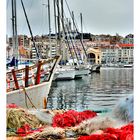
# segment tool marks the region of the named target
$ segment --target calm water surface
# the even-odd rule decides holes
[[[93,73],[89,75],[83,76],[83,78],[81,79],[69,81],[62,81],[54,82],[56,83],[52,86],[48,99],[47,108],[54,109],[74,109],[78,111],[80,111],[88,109],[95,110],[106,109],[110,109],[117,103],[118,99],[119,99],[133,93],[133,69],[131,68],[102,68],[100,73]]]

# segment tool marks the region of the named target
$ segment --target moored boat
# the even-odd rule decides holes
[[[24,108],[36,108],[40,109],[42,108],[46,108],[46,104],[48,95],[50,90],[51,85],[54,75],[56,68],[60,60],[60,56],[56,56],[55,58],[49,59],[45,61],[40,61],[35,65],[34,66],[22,69],[14,70],[13,68],[12,72],[7,72],[6,76],[7,86],[7,104],[15,103],[16,104]],[[47,64],[51,65],[51,68],[48,72],[46,68],[46,72],[48,76],[46,78],[42,79],[41,78],[41,69],[42,69],[44,65],[49,65]],[[22,78],[17,78],[16,75],[18,73],[24,73],[22,74],[26,76]],[[32,73],[32,76],[29,77],[29,73]],[[33,72],[34,68],[36,72]],[[49,75],[48,73],[49,71]]]
[[[120,66],[118,67],[125,68],[133,68],[133,64],[126,64],[122,63],[118,65]]]
[[[91,67],[89,69],[91,73],[94,72],[100,72],[101,64],[93,64],[95,65],[91,65]]]
[[[88,75],[89,73],[89,69],[84,66],[83,67],[81,66],[77,67],[75,69],[75,79],[80,78],[82,78],[83,75]]]
[[[132,68],[133,66],[133,64],[124,64],[124,67],[127,68]]]
[[[75,69],[72,68],[68,66],[67,68],[67,66],[63,66],[62,68],[62,65],[59,69],[58,67],[55,74],[57,74],[57,77],[55,79],[56,81],[61,80],[73,80],[75,77]]]

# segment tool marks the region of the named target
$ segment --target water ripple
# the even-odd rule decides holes
[[[97,74],[95,73],[88,75],[90,76],[85,76],[81,79],[69,81],[64,81],[56,82],[54,86],[52,86],[48,99],[47,107],[51,109],[57,109],[55,108],[64,109],[74,109],[80,111],[87,109],[97,110],[100,109],[106,109],[104,108],[110,109],[116,104],[119,99],[133,93],[133,69],[101,69],[101,72]]]

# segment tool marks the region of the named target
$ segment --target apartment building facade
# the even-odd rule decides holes
[[[134,48],[134,44],[119,44],[118,57],[118,61],[123,63],[132,64],[134,60],[134,55],[133,54]]]

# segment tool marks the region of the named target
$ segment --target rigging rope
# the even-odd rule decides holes
[[[35,42],[31,28],[29,22],[26,12],[23,2],[23,0],[21,0],[21,2],[25,16],[28,26],[31,36],[33,44],[34,47],[36,52],[37,58],[40,58],[37,47],[36,48]]]
[[[31,14],[30,13],[32,12],[30,12],[32,8],[33,4],[33,0],[32,0],[29,6],[29,2],[28,1],[29,8],[27,13]],[[26,27],[26,21],[25,20],[22,28],[21,31],[22,33]]]
[[[73,60],[73,65],[74,63],[74,59],[70,46],[68,39],[67,37],[66,40],[64,39],[66,44],[67,44],[68,47],[72,58]],[[65,35],[66,37],[66,33],[64,25],[62,19],[63,21],[62,17],[60,17],[62,24],[63,32]],[[58,2],[56,3],[57,9],[59,9],[58,3],[59,4]],[[59,10],[58,11],[59,16],[60,15]]]
[[[68,27],[67,23],[66,23],[66,27],[68,32],[68,31],[69,37],[71,41],[72,42],[73,48],[75,46],[76,47],[76,50],[75,51],[77,50],[78,51],[78,54],[77,57],[78,57],[79,54],[80,60],[82,60],[81,55],[78,47],[77,47],[77,45],[76,45],[75,40],[73,41],[73,37],[74,37],[74,32],[71,30]],[[72,33],[73,37],[71,37],[71,33]],[[78,61],[79,61],[79,58],[78,58]],[[66,16],[65,16],[66,19]],[[74,42],[74,43],[73,42]],[[77,53],[76,53],[77,54]]]
[[[68,10],[72,19],[73,19],[73,17],[71,11],[67,2],[67,0],[65,0]],[[87,57],[87,53],[84,46],[82,41],[80,37],[80,41],[82,46],[85,53],[86,59]],[[75,28],[77,33],[78,33],[78,30],[76,26],[75,21],[73,21],[74,25]]]
[[[83,25],[84,27],[86,32],[88,32],[86,27],[85,24],[84,19],[83,21]]]
[[[67,23],[66,25],[67,31],[69,36],[68,36],[72,44],[72,46],[74,50],[76,57],[78,61],[79,64],[79,59],[76,51],[75,46],[73,42],[72,38],[70,34],[70,32],[68,28]],[[67,37],[67,36],[66,35],[66,37]],[[77,48],[77,47],[76,46],[76,48]],[[80,58],[81,60],[81,57]]]

